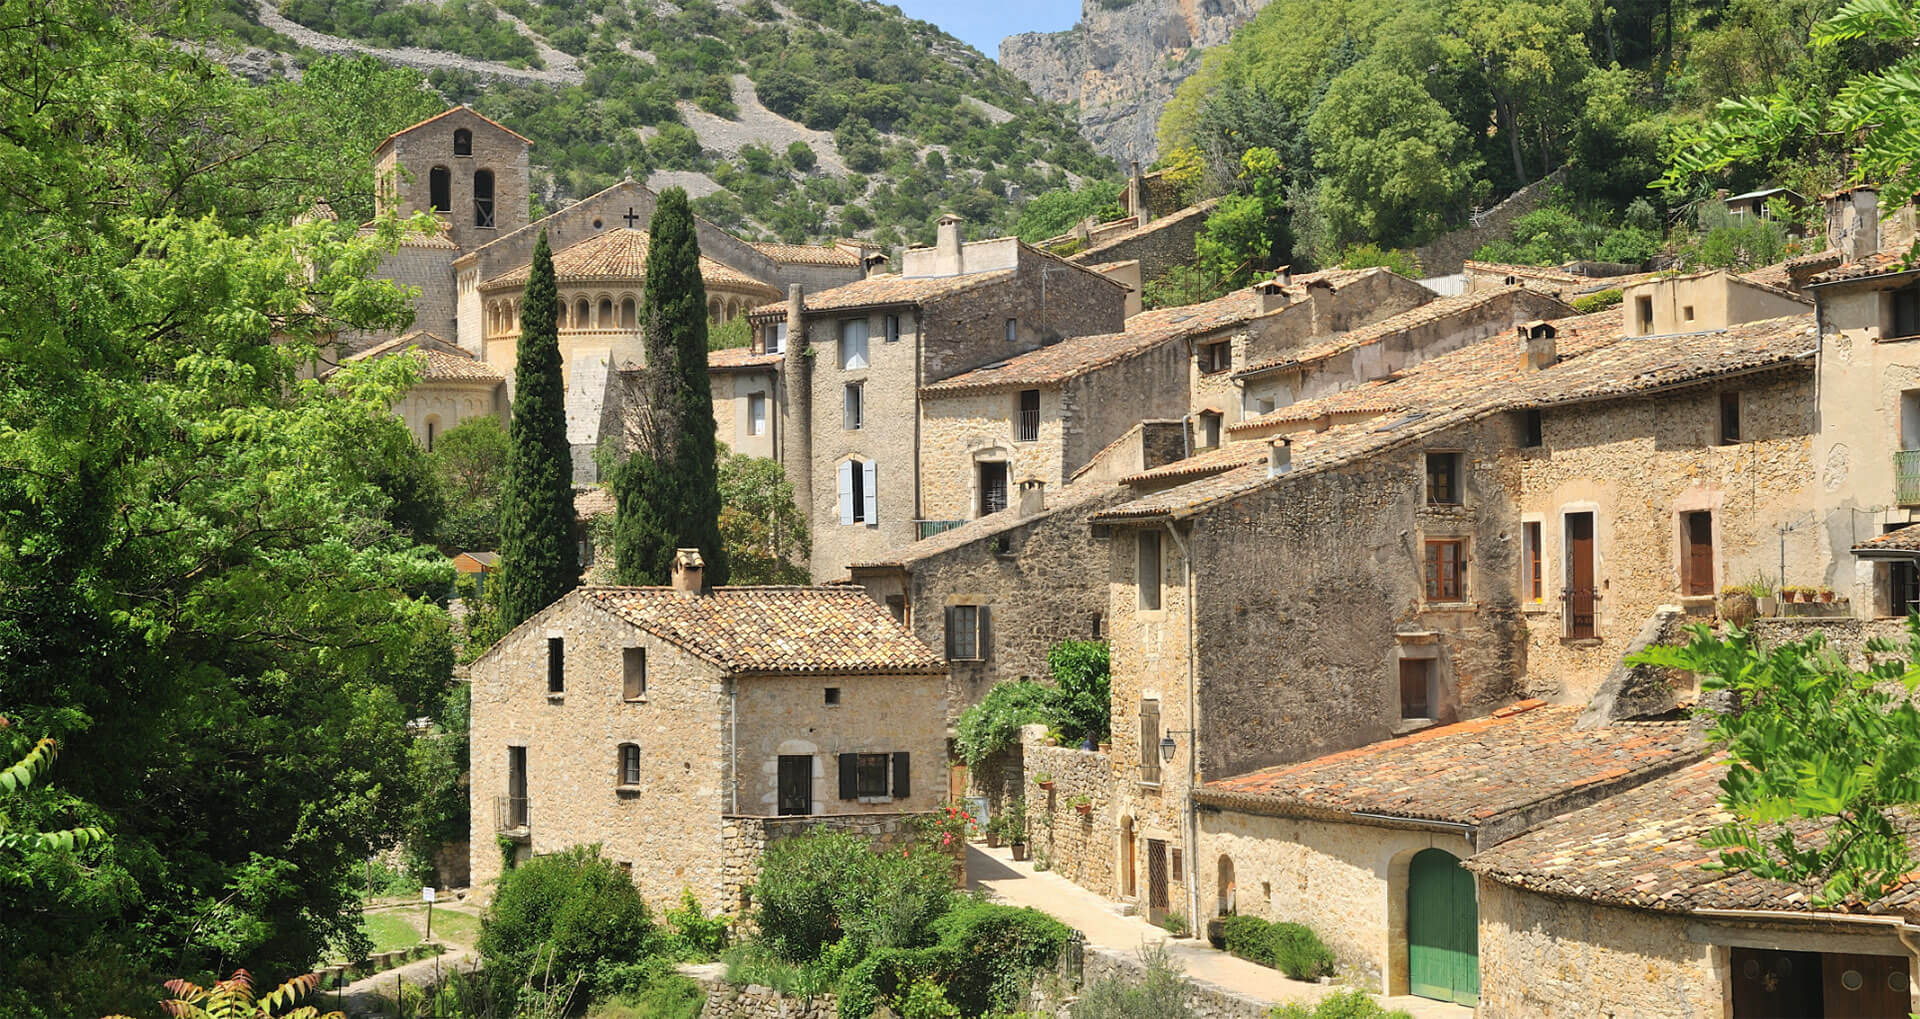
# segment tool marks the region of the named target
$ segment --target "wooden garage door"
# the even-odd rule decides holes
[[[1423,850],[1411,860],[1407,898],[1407,928],[1410,990],[1414,995],[1471,1005],[1477,1002],[1479,985],[1477,951],[1477,904],[1472,878],[1453,855],[1440,849]]]

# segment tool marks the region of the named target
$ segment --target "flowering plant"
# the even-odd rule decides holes
[[[976,836],[978,829],[977,819],[964,805],[956,803],[945,803],[919,821],[922,844],[950,851],[956,843],[962,843]]]

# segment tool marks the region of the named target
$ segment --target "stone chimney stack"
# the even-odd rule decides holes
[[[698,548],[682,548],[677,550],[672,565],[672,586],[676,594],[684,598],[698,598],[702,592],[704,568],[704,561]]]
[[[1826,200],[1828,246],[1840,254],[1844,263],[1852,263],[1876,252],[1880,247],[1880,224],[1877,193],[1873,189],[1862,187],[1835,193]]]
[[[1290,264],[1278,267],[1275,271],[1274,282],[1277,285],[1283,287],[1290,286],[1293,281],[1293,276]]]
[[[1523,360],[1522,371],[1527,372],[1537,371],[1557,363],[1557,329],[1550,322],[1537,320],[1519,325],[1516,329],[1522,348]]]
[[[1333,286],[1324,279],[1311,281],[1307,286],[1307,299],[1311,303],[1309,335],[1317,337],[1326,335],[1334,331],[1332,308]]]
[[[1273,312],[1288,306],[1293,301],[1286,289],[1286,284],[1279,277],[1257,285],[1256,292],[1260,314]]]
[[[937,275],[958,275],[964,272],[964,254],[962,232],[962,217],[948,212],[937,220],[936,242],[935,246]]]
[[[1291,472],[1292,467],[1291,456],[1291,440],[1284,437],[1275,439],[1269,446],[1268,465],[1268,477],[1277,477]]]
[[[1044,509],[1044,496],[1045,482],[1037,477],[1030,477],[1018,483],[1018,516],[1023,519],[1039,513]]]

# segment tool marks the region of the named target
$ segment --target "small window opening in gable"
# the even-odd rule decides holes
[[[564,641],[562,637],[548,637],[547,642],[547,671],[548,693],[564,693]]]
[[[842,702],[842,692],[840,687],[826,687],[824,690],[824,706],[839,706]]]
[[[1104,619],[1102,612],[1096,611],[1091,614],[1089,631],[1091,639],[1098,640],[1104,639],[1104,631],[1103,627]]]
[[[885,599],[885,606],[896,622],[907,624],[907,607],[905,598],[901,595],[888,595]]]
[[[430,169],[429,182],[430,208],[437,213],[447,213],[451,211],[451,172],[446,166],[435,166]]]
[[[1460,505],[1462,501],[1460,470],[1460,454],[1452,452],[1430,452],[1426,454],[1427,505]]]
[[[457,156],[472,156],[472,131],[463,128],[454,130],[453,139],[453,154]]]
[[[1651,296],[1640,296],[1635,299],[1636,319],[1638,326],[1638,333],[1642,335],[1651,333],[1654,327],[1654,321],[1653,300]]]
[[[1038,389],[1021,390],[1018,395],[1016,430],[1016,441],[1025,442],[1038,441],[1041,415],[1041,395]]]
[[[1742,442],[1740,391],[1727,391],[1720,394],[1719,431],[1719,443],[1723,445],[1733,445]]]
[[[992,543],[994,554],[1002,556],[1011,556],[1014,551],[1012,538],[1010,534],[1003,533],[995,537]]]
[[[638,745],[633,743],[624,743],[619,745],[619,785],[629,787],[637,786],[641,783],[640,749]]]
[[[1220,341],[1201,345],[1197,353],[1198,366],[1201,373],[1212,374],[1228,370],[1232,364],[1231,341]]]
[[[622,662],[623,670],[623,699],[630,701],[644,700],[647,692],[646,651],[645,647],[628,647],[623,649]]]
[[[1539,448],[1544,445],[1542,412],[1538,409],[1530,409],[1525,412],[1523,426],[1523,440],[1525,448]]]
[[[1204,448],[1214,448],[1219,446],[1221,441],[1222,415],[1212,411],[1201,412],[1199,417],[1200,431],[1200,445]]]
[[[1695,313],[1694,306],[1690,305],[1685,305],[1682,310],[1682,317],[1685,322],[1692,322],[1695,318]]]
[[[1276,407],[1276,402],[1274,398],[1268,397],[1265,397],[1256,399],[1256,412],[1263,415],[1272,412]]]

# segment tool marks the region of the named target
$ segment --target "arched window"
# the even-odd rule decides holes
[[[453,136],[453,153],[457,156],[472,156],[472,132],[467,129],[457,129]]]
[[[717,299],[712,299],[709,303],[709,318],[711,322],[719,322],[721,317],[722,309],[721,302]]]
[[[618,746],[617,768],[618,786],[637,786],[641,783],[640,766],[640,749],[637,743],[623,743]]]
[[[473,180],[475,226],[482,227],[493,227],[495,222],[494,209],[494,176],[491,170],[480,170],[475,172]]]
[[[587,300],[583,297],[576,300],[573,318],[573,328],[582,329],[590,327],[590,308]]]
[[[1232,916],[1237,914],[1237,893],[1233,861],[1228,855],[1222,854],[1218,861],[1217,890],[1217,916]]]
[[[620,321],[621,327],[630,329],[636,327],[636,305],[634,299],[630,296],[623,299],[620,306]]]
[[[451,186],[451,172],[446,166],[434,166],[430,171],[429,179],[430,191],[430,207],[432,211],[440,213],[451,212],[450,190]]]
[[[425,422],[425,447],[428,452],[433,452],[439,426],[439,417],[430,415]]]
[[[598,316],[596,324],[598,328],[614,328],[613,310],[614,306],[610,298],[603,298],[598,303],[597,316]]]

